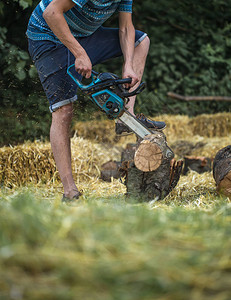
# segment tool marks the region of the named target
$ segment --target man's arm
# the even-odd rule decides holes
[[[135,30],[132,21],[132,13],[120,12],[119,15],[119,31],[120,43],[123,54],[124,60],[122,75],[123,78],[132,78],[132,82],[129,86],[128,84],[127,87],[131,87],[135,85],[139,80],[138,76],[135,73],[133,69],[134,47],[135,49]]]
[[[64,13],[72,8],[76,4],[70,0],[53,0],[47,7],[42,15],[53,32],[58,38],[72,53],[75,57],[75,67],[77,72],[88,79],[91,76],[92,66],[90,59],[85,51],[81,45],[80,45],[72,34],[66,21],[64,15]]]

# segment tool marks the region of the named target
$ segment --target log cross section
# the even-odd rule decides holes
[[[163,160],[164,159],[170,154],[171,157],[168,158],[173,158],[174,155],[167,145],[166,138],[163,132],[154,131],[153,134],[145,136],[145,138],[144,139],[139,141],[134,157],[134,163],[136,167],[140,170],[144,172],[150,172],[155,170],[159,168]]]
[[[137,150],[135,154],[134,161],[136,167],[144,172],[148,172],[156,170],[161,164],[163,156],[162,152],[160,148],[157,144],[153,144],[151,141],[147,140],[143,140]]]

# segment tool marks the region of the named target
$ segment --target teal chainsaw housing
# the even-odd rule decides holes
[[[75,70],[75,64],[69,66],[67,70],[67,74],[71,77],[83,93],[91,97],[92,102],[96,104],[106,114],[109,119],[115,119],[121,116],[125,109],[125,104],[129,101],[129,97],[139,94],[144,88],[146,84],[141,83],[134,91],[130,92],[124,88],[124,84],[131,83],[132,79],[130,78],[119,79],[119,77],[112,73],[98,73],[92,70],[91,79],[92,80],[89,85],[85,85],[81,82],[76,77],[78,73]],[[71,73],[71,69],[73,70]]]
[[[114,118],[118,118],[122,113],[124,109],[124,101],[118,96],[114,93],[107,89],[100,91],[92,94],[91,96],[98,107],[106,113],[108,117],[114,119]]]

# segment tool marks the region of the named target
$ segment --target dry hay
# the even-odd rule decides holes
[[[5,186],[12,187],[22,185],[26,183],[32,182],[36,183],[40,182],[45,183],[60,181],[49,143],[43,143],[38,142],[34,143],[26,143],[22,145],[13,147],[6,147],[0,148],[0,183]],[[101,145],[90,142],[90,141],[75,137],[72,140],[73,171],[76,182],[87,180],[92,177],[98,177],[100,174],[100,168],[101,164],[111,159],[115,159],[120,154],[119,150],[115,148],[113,149],[109,148],[107,149]]]
[[[198,135],[208,137],[224,137],[231,134],[231,113],[216,113],[218,114],[208,115],[204,114],[193,118],[190,121],[188,125],[192,127],[193,136],[194,135]]]
[[[168,143],[175,153],[177,159],[187,155],[204,156],[213,158],[220,149],[230,144],[231,134],[224,137],[218,137],[230,131],[230,126],[231,114],[225,112],[224,114],[208,115],[203,115],[191,119],[186,116],[177,116],[163,115],[155,118],[155,120],[164,120],[167,124],[167,128],[163,131],[166,134]],[[90,179],[98,178],[100,174],[100,168],[102,164],[110,160],[120,160],[121,151],[127,144],[136,142],[136,138],[134,134],[121,138],[115,142],[114,121],[108,120],[101,121],[77,122],[75,128],[78,134],[85,138],[76,137],[72,138],[73,173],[77,184]],[[9,187],[22,185],[31,182],[38,182],[47,183],[60,181],[49,143],[43,143],[35,142],[13,147],[6,147],[0,148],[0,183]],[[204,119],[207,123],[207,131],[205,130],[203,134],[216,134],[216,137],[209,138],[205,136],[193,135],[197,124],[202,124]],[[217,123],[215,127],[209,126],[208,123],[213,124]],[[227,124],[227,129],[222,128]]]
[[[176,158],[182,158],[185,156],[204,156],[213,159],[218,151],[222,148],[228,145],[230,145],[231,135],[224,137],[215,137],[211,138],[199,136],[193,136],[193,138],[188,137],[188,139],[182,140],[169,141],[169,145],[174,152],[176,156]]]
[[[206,172],[202,174],[197,173],[191,170],[186,176],[181,176],[180,180],[177,185],[167,197],[164,201],[169,204],[179,205],[183,205],[189,208],[201,207],[208,208],[213,205],[214,200],[214,196],[217,197],[216,189],[213,177],[211,172]]]
[[[92,120],[94,121],[82,122],[76,122],[73,127],[73,129],[76,135],[92,140],[99,142],[108,143],[114,143],[116,137],[115,130],[115,122],[111,120]]]
[[[168,141],[190,139],[192,142],[192,136],[194,141],[194,136],[209,137],[225,137],[231,135],[231,113],[218,113],[216,114],[203,114],[195,117],[189,118],[188,116],[174,115],[161,115],[153,119],[160,120],[165,122],[167,126],[164,132],[166,136]]]
[[[111,120],[105,119],[107,120],[97,120],[86,122],[76,122],[72,128],[77,136],[81,136],[81,137],[99,142],[121,144],[131,142],[135,142],[136,138],[134,134],[124,137],[120,137],[116,136],[115,131],[115,122]],[[188,116],[184,116],[176,115],[177,116],[169,115],[162,115],[153,119],[160,120],[166,122],[167,126],[165,133],[167,137],[176,136],[180,136],[184,137],[188,136],[192,136],[192,128],[188,126],[189,120],[190,120]]]
[[[190,119],[188,116],[174,115],[161,115],[158,117],[153,118],[157,121],[164,121],[166,124],[166,130],[165,128],[164,133],[166,136],[168,141],[171,140],[180,139],[178,138],[183,139],[188,137],[192,137],[193,135],[191,126],[188,126]]]
[[[155,116],[153,119],[157,121],[162,121],[166,122],[167,126],[164,132],[168,140],[184,139],[198,135],[206,137],[224,137],[231,134],[231,113],[219,113],[211,115],[206,114],[200,115],[196,117],[190,118],[188,116],[176,115],[163,115]],[[110,120],[94,120],[96,121],[82,122],[76,122],[73,129],[77,134],[78,136],[99,142],[123,144],[128,139],[120,138],[116,137],[115,130],[115,126],[114,121]],[[135,135],[131,135],[131,138],[129,135],[129,142],[135,142]]]
[[[6,147],[0,148],[0,182],[6,186],[17,186],[25,183],[32,182],[40,182],[55,180],[57,176],[57,172],[54,160],[50,148],[48,144],[31,143],[27,143],[22,145],[13,147]]]

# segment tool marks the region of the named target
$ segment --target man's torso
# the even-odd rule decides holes
[[[76,4],[74,7],[64,14],[66,20],[72,33],[76,37],[82,37],[91,35],[95,31],[116,11],[128,12],[131,13],[132,11],[132,0],[71,0]],[[29,38],[35,40],[50,40],[58,42],[60,41],[57,38],[53,33],[42,16],[44,11],[49,4],[53,0],[42,0],[35,9],[32,14],[28,26],[27,33],[26,33]]]

